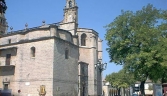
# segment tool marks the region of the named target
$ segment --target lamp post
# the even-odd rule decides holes
[[[100,71],[101,74],[103,70],[104,71],[107,67],[107,63],[102,63],[102,59],[99,59],[97,63],[96,65],[95,63],[95,68],[98,68]]]
[[[98,69],[100,73],[101,78],[100,76],[101,80],[101,87],[100,85],[101,89],[101,96],[102,94],[102,71],[104,71],[107,67],[107,63],[103,63],[102,60],[103,59],[99,59],[97,63],[96,65],[95,63],[95,69]]]

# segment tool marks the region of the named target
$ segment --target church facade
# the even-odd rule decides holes
[[[0,29],[1,33],[0,34],[0,92],[8,92],[15,96],[89,96],[100,96],[102,93],[101,71],[94,67],[102,57],[102,40],[98,36],[98,34],[95,30],[87,28],[78,28],[78,7],[76,4],[75,0],[66,0],[66,5],[64,9],[64,18],[61,22],[57,23],[49,24],[45,24],[45,22],[40,26],[29,28],[25,25],[26,29],[16,31],[12,31],[12,27],[10,32],[6,32],[6,28],[5,17],[3,11],[0,16],[0,17],[3,22],[1,22]]]

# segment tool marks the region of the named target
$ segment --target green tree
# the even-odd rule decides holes
[[[123,65],[126,70],[130,72],[133,72],[134,74],[135,79],[141,81],[141,86],[140,86],[142,95],[145,95],[144,90],[144,84],[147,78],[150,78],[151,80],[157,82],[155,81],[159,80],[167,77],[163,77],[166,76],[165,72],[167,68],[167,10],[156,9],[156,8],[149,4],[147,6],[142,8],[143,9],[135,12],[129,11],[122,11],[122,14],[115,18],[113,22],[112,22],[106,26],[107,33],[106,33],[105,37],[108,42],[107,43],[109,47],[107,50],[109,54],[111,60],[110,61],[115,63],[116,64]]]

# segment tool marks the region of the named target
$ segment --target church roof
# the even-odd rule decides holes
[[[11,30],[11,31],[1,35],[2,36],[6,36],[20,34],[24,34],[28,32],[37,30],[49,28],[51,26],[58,26],[60,24],[58,23],[54,23],[50,24],[46,24],[45,26],[45,24],[41,26],[34,27],[30,28],[26,28],[21,30],[13,31]],[[10,28],[12,29],[14,28]]]

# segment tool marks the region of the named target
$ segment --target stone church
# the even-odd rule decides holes
[[[98,34],[95,30],[87,28],[78,28],[78,7],[76,4],[75,0],[66,0],[66,5],[64,9],[64,19],[60,22],[51,24],[47,24],[43,21],[42,25],[37,27],[29,28],[25,24],[25,29],[16,31],[12,31],[12,27],[10,31],[11,32],[7,32],[7,25],[4,11],[0,13],[0,75],[0,94],[7,93],[12,94],[12,96],[101,96],[102,92],[101,71],[97,68],[95,68],[95,64],[102,59],[102,40],[98,36]]]

